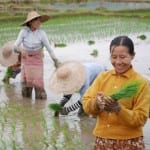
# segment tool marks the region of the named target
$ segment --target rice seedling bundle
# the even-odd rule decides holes
[[[135,81],[131,82],[126,85],[114,93],[109,96],[114,100],[118,100],[124,98],[129,98],[135,95],[137,92],[140,85],[140,82],[138,81]]]
[[[135,81],[131,82],[125,85],[125,86],[118,90],[114,93],[108,96],[110,97],[114,100],[116,101],[123,98],[129,98],[135,95],[137,92],[140,85],[140,82],[138,81]],[[51,103],[53,104],[49,104],[49,106],[48,106],[51,110],[55,111],[59,111],[63,108],[62,107],[60,104],[56,103]]]

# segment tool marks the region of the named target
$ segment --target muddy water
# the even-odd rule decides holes
[[[20,113],[20,109],[18,106],[17,118],[15,124],[15,138],[17,142],[22,144],[25,150],[35,149],[39,150],[43,149],[43,144],[41,144],[41,139],[46,133],[46,139],[47,145],[50,145],[50,142],[59,141],[60,144],[64,137],[68,143],[68,147],[72,145],[75,148],[67,148],[64,150],[71,149],[75,150],[80,149],[91,150],[93,147],[94,138],[92,134],[96,119],[88,117],[78,117],[76,112],[71,113],[67,116],[61,116],[58,118],[54,118],[52,112],[48,108],[48,104],[54,102],[59,102],[62,95],[60,94],[56,94],[49,90],[48,83],[51,74],[54,69],[52,62],[45,51],[44,65],[45,64],[44,74],[45,88],[48,95],[47,100],[35,100],[34,95],[34,91],[31,99],[22,97],[21,94],[20,75],[18,75],[16,79],[11,79],[10,85],[6,85],[1,81],[0,82],[0,96],[1,108],[5,108],[6,106],[5,104],[6,102],[9,107],[15,105],[23,106],[23,112]],[[68,60],[78,60],[82,62],[87,62],[91,61],[103,64],[109,69],[111,68],[109,61],[109,45],[110,39],[106,39],[104,40],[98,41],[93,45],[90,46],[82,43],[71,44],[64,48],[55,48],[55,52],[57,56],[61,62]],[[136,38],[136,35],[132,37],[135,43],[136,55],[135,59],[133,63],[136,69],[140,72],[150,77],[150,72],[149,68],[150,60],[149,62],[150,54],[150,35],[148,32],[146,41],[142,41]],[[148,120],[144,128],[144,138],[147,150],[150,150],[150,120]],[[5,130],[3,131],[1,126],[0,131],[5,133],[1,134],[3,138],[6,142],[12,131],[12,126],[5,121]],[[42,110],[45,120],[45,129],[43,130],[41,123],[37,123]],[[75,133],[70,135],[68,139],[67,137],[68,135],[62,137],[62,130],[67,127],[71,134],[73,132]],[[77,92],[73,96],[68,105],[78,100],[80,96]],[[99,53],[98,57],[94,57],[90,55],[93,49],[97,49]],[[6,68],[0,66],[0,80],[2,79]],[[9,122],[14,119],[13,114],[8,117]],[[7,150],[11,150],[12,144],[8,145]],[[26,126],[26,132],[24,133],[23,129],[23,125]],[[77,140],[75,145],[71,144],[75,139]],[[78,147],[81,146],[81,143],[84,144],[82,148]],[[52,150],[54,147],[49,148],[48,149]],[[24,119],[21,118],[25,115]]]
[[[83,144],[82,149],[90,150],[93,146],[94,138],[92,135],[92,131],[94,127],[95,123],[95,118],[85,117],[78,117],[76,112],[71,113],[67,116],[61,116],[58,118],[53,117],[53,113],[48,108],[48,104],[57,101],[61,98],[61,95],[56,95],[48,92],[48,96],[47,100],[35,100],[34,95],[34,90],[33,95],[31,99],[27,98],[23,98],[21,95],[21,86],[17,79],[14,81],[12,80],[10,85],[4,85],[1,81],[0,85],[1,105],[2,108],[6,107],[6,109],[10,108],[15,110],[13,111],[9,111],[13,114],[7,114],[7,120],[4,125],[3,131],[1,126],[0,129],[2,137],[0,141],[5,139],[5,143],[7,140],[6,149],[9,150],[13,150],[11,140],[15,138],[16,143],[21,144],[24,150],[42,150],[45,144],[40,144],[45,132],[47,131],[50,133],[46,135],[48,145],[52,145],[52,147],[48,146],[45,150],[53,150],[54,146],[53,140],[58,142],[63,143],[61,139],[62,132],[67,132],[65,137],[62,137],[65,139],[64,143],[67,143],[66,139],[69,137],[70,143],[68,140],[68,146],[65,146],[67,150],[69,150],[70,145],[76,150],[76,145],[71,141],[75,138],[77,138],[75,143],[79,144]],[[43,112],[46,124],[47,124],[44,129],[40,119],[41,112]],[[69,103],[73,103],[79,96],[78,94],[75,94]],[[15,128],[15,132],[13,136],[12,134],[13,126]],[[0,144],[0,148],[4,149],[4,146]],[[59,150],[59,145],[58,148]],[[80,149],[81,145],[79,148]]]

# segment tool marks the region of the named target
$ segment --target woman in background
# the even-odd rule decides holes
[[[18,53],[18,48],[20,44],[22,44],[21,57],[22,55],[21,61],[22,67],[21,71],[22,89],[22,95],[25,97],[31,97],[32,93],[32,89],[35,88],[35,98],[38,99],[46,99],[47,95],[44,88],[43,73],[43,57],[42,50],[44,46],[45,46],[55,64],[55,67],[57,67],[59,63],[51,47],[47,36],[45,32],[40,28],[41,22],[46,22],[49,18],[49,16],[45,15],[39,15],[36,11],[32,11],[28,13],[27,18],[23,23],[22,26],[25,26],[25,28],[22,28],[20,32],[14,45],[14,52]]]

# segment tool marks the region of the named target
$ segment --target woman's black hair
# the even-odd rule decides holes
[[[30,25],[28,21],[26,24],[27,27],[30,27]]]
[[[38,19],[38,18],[42,18],[41,17],[37,17],[33,19],[26,23],[26,26],[29,27],[30,27],[30,22]]]
[[[120,36],[116,37],[111,41],[110,46],[110,53],[113,46],[115,46],[115,47],[120,45],[125,46],[129,49],[129,54],[134,55],[135,54],[134,49],[134,45],[132,40],[127,36]]]

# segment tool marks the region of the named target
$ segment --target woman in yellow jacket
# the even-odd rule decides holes
[[[111,41],[110,48],[110,60],[114,69],[100,74],[95,80],[93,84],[88,89],[84,95],[82,100],[83,102],[83,107],[84,111],[88,114],[95,115],[97,116],[97,120],[95,128],[93,132],[96,138],[95,143],[94,150],[144,150],[145,148],[143,137],[143,133],[142,129],[147,120],[149,115],[150,99],[150,94],[148,82],[145,78],[135,71],[131,63],[135,55],[133,41],[129,37],[125,36],[118,36]],[[125,85],[134,81],[140,81],[140,85],[135,95],[129,98],[123,98],[115,101],[108,96],[118,90]]]

